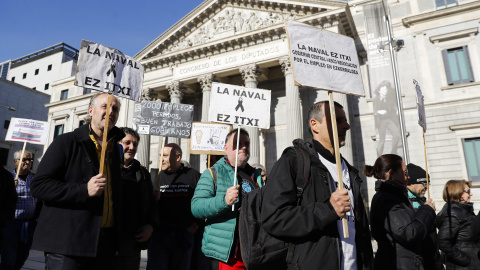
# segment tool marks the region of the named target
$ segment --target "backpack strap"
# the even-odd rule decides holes
[[[213,180],[214,184],[214,191],[216,194],[217,186],[217,173],[216,169],[213,166],[208,169],[209,170]]]
[[[297,163],[297,172],[295,181],[297,188],[297,206],[301,204],[302,196],[305,188],[308,183],[310,175],[310,169],[311,171],[310,164],[311,164],[310,160],[310,156],[306,153],[299,147],[292,147],[296,153]],[[291,264],[292,262],[295,248],[295,244],[291,243],[288,243],[288,250],[286,260],[287,264]]]

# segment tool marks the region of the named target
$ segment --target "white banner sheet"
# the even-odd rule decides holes
[[[288,20],[286,24],[290,48],[290,55],[293,71],[295,83],[302,86],[359,96],[364,96],[364,91],[357,53],[354,41],[352,38],[317,28],[313,26]]]
[[[216,122],[234,125],[247,126],[265,129],[270,128],[270,117],[271,95],[271,91],[253,88],[247,88],[235,85],[224,84],[213,82],[211,96],[209,113],[208,117],[210,122]]]
[[[10,141],[27,142],[27,143],[45,145],[48,139],[49,131],[50,124],[47,122],[28,119],[16,118],[12,117],[6,136],[6,141]]]
[[[92,42],[83,40],[81,45],[76,73],[76,85],[82,87],[111,93],[115,95],[136,101],[140,101],[141,95],[141,90],[143,82],[144,69],[142,65],[130,56],[124,55],[121,51]]]
[[[192,136],[190,142],[190,154],[210,154],[225,155],[224,145],[226,144],[225,140],[226,136],[232,129],[231,125],[216,123],[193,122],[192,127]]]

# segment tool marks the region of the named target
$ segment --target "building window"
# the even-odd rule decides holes
[[[62,124],[60,125],[56,125],[55,128],[54,133],[54,137],[53,137],[54,139],[60,135],[63,134],[64,130],[64,125]]]
[[[458,5],[457,0],[435,0],[436,4],[436,8],[437,10],[452,7]]]
[[[4,123],[4,129],[8,129],[9,128],[10,120],[5,120]]]
[[[80,120],[79,123],[79,127],[80,127],[86,124],[86,121],[84,120]]]
[[[60,96],[60,100],[64,100],[68,98],[68,90],[62,90]]]
[[[27,73],[24,73],[23,75],[23,79],[26,79],[27,77]]]
[[[87,94],[91,93],[91,89],[89,88],[83,88],[83,93],[84,95]]]
[[[47,71],[51,71],[52,67],[51,63],[50,65],[48,65]]]
[[[468,51],[468,46],[463,46],[461,47],[443,50],[442,54],[446,73],[448,85],[454,85],[472,82],[474,81],[473,73]]]
[[[39,73],[39,69],[36,69],[35,71],[35,75],[38,75]]]
[[[49,84],[47,84],[49,83],[45,84],[44,90],[48,90],[49,88]]]
[[[15,77],[12,77],[11,80],[13,82],[15,82]]]
[[[480,136],[479,138],[463,139],[463,145],[465,156],[465,161],[466,163],[468,176],[470,181],[480,181]]]
[[[7,165],[9,149],[5,148],[0,148],[0,164],[1,166],[5,166]]]

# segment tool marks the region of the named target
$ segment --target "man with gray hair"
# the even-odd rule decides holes
[[[32,242],[35,225],[37,203],[37,199],[31,196],[30,191],[30,186],[34,176],[30,169],[33,162],[33,154],[29,151],[25,149],[22,161],[20,161],[22,150],[14,152],[14,160],[15,168],[12,174],[14,178],[17,195],[17,203],[14,217],[6,226],[2,231],[4,240],[0,247],[1,260],[0,269],[20,269],[28,257]]]
[[[91,121],[71,132],[59,135],[49,147],[43,157],[31,186],[32,195],[44,201],[44,205],[41,212],[34,237],[33,248],[45,252],[45,261],[47,269],[113,269],[114,258],[117,248],[116,243],[120,242],[121,204],[121,168],[123,164],[123,154],[118,143],[125,135],[121,130],[115,127],[119,114],[120,104],[116,97],[111,97],[109,116],[107,116],[108,93],[98,93],[92,96],[88,111]],[[103,161],[104,171],[100,173],[101,154],[102,146],[106,146],[106,153]],[[107,141],[103,141],[104,129],[107,117],[109,120]]]

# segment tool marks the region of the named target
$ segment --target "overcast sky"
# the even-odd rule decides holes
[[[88,40],[118,49],[127,55],[133,56],[204,1],[200,0],[84,0],[80,1],[66,0],[1,0],[0,9],[0,62],[18,58],[59,43],[63,42],[79,50],[82,38]]]

